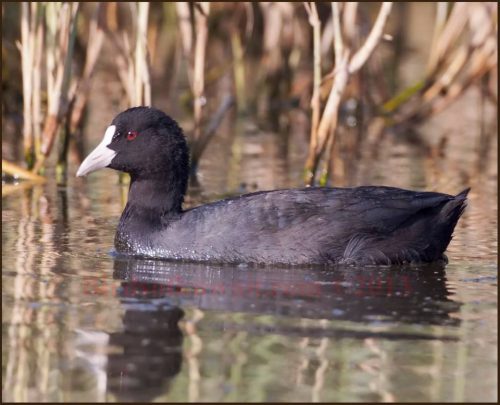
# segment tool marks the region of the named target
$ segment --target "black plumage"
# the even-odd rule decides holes
[[[177,123],[159,110],[145,107],[136,107],[120,114],[111,122],[116,128],[113,140],[106,147],[115,154],[105,166],[130,173],[131,179],[128,202],[120,220],[115,240],[117,250],[123,253],[157,258],[237,263],[244,262],[271,264],[394,264],[445,260],[443,253],[450,242],[454,228],[465,207],[468,189],[455,196],[431,192],[418,192],[383,186],[368,186],[352,188],[310,188],[264,191],[227,199],[186,210],[181,209],[188,178],[188,151],[184,136]],[[100,167],[87,167],[84,162],[79,172],[85,174]],[[139,135],[132,140],[128,140],[126,135],[132,131]]]

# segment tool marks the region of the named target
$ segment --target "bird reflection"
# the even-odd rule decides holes
[[[230,314],[235,312],[274,315],[282,321],[264,329],[260,325],[247,322],[231,325],[228,319],[221,328],[245,329],[255,334],[264,333],[284,334],[290,336],[325,337],[330,336],[363,339],[374,335],[388,339],[436,339],[433,335],[401,332],[400,324],[457,326],[460,320],[452,314],[459,310],[461,303],[453,299],[452,294],[446,287],[446,275],[443,265],[426,265],[421,267],[367,268],[346,267],[342,268],[279,268],[179,263],[131,258],[115,258],[113,278],[122,280],[118,294],[125,310],[123,331],[111,334],[110,345],[117,350],[109,354],[107,369],[108,390],[122,401],[149,401],[169,391],[170,382],[181,369],[183,335],[177,322],[185,315],[182,309],[191,307]],[[364,328],[349,328],[330,322],[328,327],[302,326],[284,320],[291,318],[342,320],[363,324]],[[375,330],[372,326],[397,325],[394,329]],[[456,337],[439,336],[442,341]],[[212,322],[210,328],[219,329]]]
[[[124,295],[130,294],[134,296],[144,294],[168,299],[169,304],[183,307],[192,306],[205,310],[267,314],[314,319],[339,319],[367,323],[407,323],[457,326],[460,320],[452,314],[458,311],[461,304],[452,298],[446,286],[446,273],[443,265],[431,264],[421,266],[391,267],[282,268],[195,264],[139,259],[116,259],[114,269],[114,278],[128,281],[129,291],[123,291]]]
[[[123,318],[123,331],[110,334],[109,345],[117,349],[108,355],[107,372],[108,391],[114,394],[119,401],[149,402],[160,394],[168,392],[171,380],[180,372],[182,361],[182,347],[183,335],[177,322],[185,315],[180,308],[166,304],[155,305],[151,303],[152,296],[139,288],[140,293],[136,294],[130,293],[129,283],[125,281],[121,285],[120,295],[125,311]]]

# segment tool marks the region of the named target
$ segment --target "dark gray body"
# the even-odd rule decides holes
[[[396,264],[412,262],[429,262],[445,259],[443,253],[450,242],[453,230],[465,206],[468,189],[456,196],[429,192],[417,192],[388,187],[319,188],[318,187],[253,193],[208,204],[178,213],[161,216],[156,211],[136,207],[129,202],[122,215],[115,239],[117,252],[142,256],[168,259],[238,263],[244,262],[274,264]]]

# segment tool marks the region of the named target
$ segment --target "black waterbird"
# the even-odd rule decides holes
[[[451,239],[454,228],[466,205],[467,189],[455,196],[432,192],[418,192],[383,186],[367,186],[351,188],[337,188],[315,187],[257,192],[215,202],[184,210],[182,206],[188,183],[189,169],[189,150],[182,130],[174,120],[155,108],[135,107],[118,114],[107,129],[102,141],[81,164],[76,176],[83,176],[98,169],[107,167],[130,174],[130,185],[127,204],[121,216],[115,238],[115,247],[119,253],[155,258],[233,263],[292,264],[366,264],[380,265],[427,262],[446,260],[445,251]]]

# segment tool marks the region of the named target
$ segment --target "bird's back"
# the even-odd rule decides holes
[[[321,264],[338,263],[389,264],[411,262],[428,262],[442,259],[443,253],[450,241],[453,230],[464,208],[468,190],[454,196],[439,193],[411,191],[388,187],[370,187],[351,188],[310,188],[253,193],[208,204],[185,211],[178,220],[173,221],[160,232],[152,236],[150,243],[156,257],[195,260],[210,260],[220,262],[250,262],[272,264]]]

